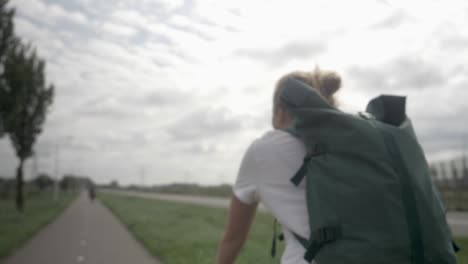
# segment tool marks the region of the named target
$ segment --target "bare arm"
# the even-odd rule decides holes
[[[231,199],[231,203],[229,212],[228,221],[223,237],[220,242],[218,250],[217,259],[216,264],[233,264],[246,239],[255,215],[257,203],[251,204],[247,204],[243,203],[233,195]]]

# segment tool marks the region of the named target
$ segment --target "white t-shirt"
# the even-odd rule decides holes
[[[305,196],[305,180],[298,186],[293,185],[290,180],[298,170],[302,164],[306,152],[304,144],[299,140],[288,133],[281,130],[273,130],[267,132],[261,137],[255,140],[249,147],[241,163],[237,179],[233,189],[235,196],[241,201],[247,204],[251,204],[257,202],[261,202],[277,219],[282,226],[286,244],[285,250],[281,259],[281,264],[308,264],[303,258],[305,251],[303,247],[296,239],[291,232],[292,231],[304,237],[308,238],[310,233],[309,229],[306,203]]]

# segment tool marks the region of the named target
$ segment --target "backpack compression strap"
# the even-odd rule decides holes
[[[323,227],[316,230],[311,234],[311,240],[309,241],[301,236],[300,236],[295,233],[293,233],[296,238],[306,250],[305,255],[304,253],[304,258],[307,262],[311,262],[315,257],[322,247],[327,244],[333,242],[342,237],[342,231],[340,226],[326,226],[328,227]]]

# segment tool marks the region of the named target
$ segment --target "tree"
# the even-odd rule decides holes
[[[444,162],[440,162],[439,165],[439,170],[443,187],[448,187],[449,185],[449,179],[448,179],[444,164]]]
[[[59,185],[62,190],[69,191],[74,191],[78,190],[83,187],[86,187],[90,185],[94,185],[94,183],[88,178],[83,176],[79,176],[70,174],[67,174],[62,178],[59,184]]]
[[[5,62],[6,55],[10,49],[14,46],[17,41],[14,35],[13,17],[16,10],[7,7],[8,0],[0,0],[0,61],[3,65],[4,60]]]
[[[432,165],[429,166],[431,167],[429,167],[433,182],[436,183],[438,183],[439,180],[438,173],[436,166]]]
[[[112,180],[109,186],[110,188],[117,189],[119,188],[119,184],[117,180]]]
[[[459,186],[460,182],[461,182],[459,173],[458,169],[455,158],[454,160],[451,161],[451,169],[452,173],[451,174],[454,182],[457,187]]]
[[[4,66],[4,75],[5,85],[1,86],[0,95],[4,97],[4,104],[8,106],[8,111],[3,114],[3,120],[5,131],[8,133],[19,160],[16,176],[16,204],[19,211],[23,210],[24,203],[23,194],[23,165],[26,159],[32,156],[33,152],[33,146],[37,137],[42,131],[42,126],[46,118],[47,110],[53,101],[54,89],[53,85],[47,85],[44,74],[45,66],[45,62],[36,56],[36,51],[32,49],[30,45],[26,45],[19,43],[6,55]]]
[[[465,155],[463,155],[462,158],[462,186],[464,187],[468,186],[468,164],[467,159]]]
[[[60,181],[59,185],[61,190],[70,190],[75,189],[78,184],[78,181],[76,177],[72,175],[65,175]]]
[[[14,184],[14,180],[12,179],[6,179],[0,178],[0,199],[5,199],[10,198],[10,196],[13,192]]]
[[[4,75],[5,63],[7,55],[18,43],[18,39],[14,35],[13,19],[14,13],[14,9],[7,7],[8,0],[0,0],[0,138],[5,134],[5,128],[2,116],[3,117],[9,111],[8,107],[9,105],[6,100],[6,96],[2,93],[5,89],[5,82]]]
[[[40,175],[33,180],[32,179],[32,184],[37,187],[40,191],[53,187],[54,181],[49,175],[45,174],[40,174]]]

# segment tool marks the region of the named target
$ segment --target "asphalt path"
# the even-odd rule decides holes
[[[223,208],[227,208],[229,205],[229,199],[223,198],[208,197],[204,196],[183,195],[165,194],[146,192],[131,191],[101,190],[101,191],[115,194],[139,197],[164,200],[192,204],[202,205],[212,207]],[[461,236],[468,237],[468,212],[448,212],[447,217],[448,222],[451,227],[452,231],[455,236]],[[267,210],[264,207],[260,205],[260,210],[265,211]]]
[[[93,264],[128,264],[132,263],[145,264],[158,264],[160,262],[153,258],[132,236],[110,211],[98,201],[90,201],[84,192],[57,218],[57,219],[43,229],[22,247],[16,251],[2,263],[9,264],[70,264],[74,263]]]

